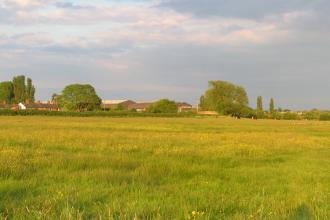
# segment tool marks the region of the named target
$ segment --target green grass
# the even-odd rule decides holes
[[[159,219],[330,219],[330,123],[326,122],[251,120],[236,120],[224,118],[79,118],[44,117],[0,117],[0,219]]]

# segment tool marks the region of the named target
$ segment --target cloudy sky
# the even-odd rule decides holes
[[[59,92],[66,85],[72,83],[89,83],[95,86],[100,96],[105,99],[117,99],[154,100],[160,98],[167,98],[197,103],[200,96],[206,88],[209,80],[227,80],[244,86],[249,94],[251,105],[255,105],[256,96],[263,95],[266,103],[272,95],[278,105],[284,108],[305,109],[316,107],[330,110],[330,1],[324,0],[95,0],[0,0],[0,81],[11,79],[16,74],[24,74],[32,78],[37,88],[37,97],[42,100],[47,100],[53,92]]]

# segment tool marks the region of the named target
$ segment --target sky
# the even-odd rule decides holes
[[[48,100],[54,92],[60,92],[66,85],[74,83],[87,83],[94,86],[102,99],[131,99],[139,101],[149,101],[165,98],[197,104],[200,97],[207,88],[209,80],[226,80],[245,87],[249,96],[251,106],[255,107],[256,97],[261,94],[264,98],[264,106],[268,105],[270,97],[274,97],[277,107],[296,109],[309,109],[313,108],[330,109],[330,1],[322,0],[133,0],[0,0],[0,81],[10,80],[13,76],[23,74],[33,79],[37,89],[37,99]]]

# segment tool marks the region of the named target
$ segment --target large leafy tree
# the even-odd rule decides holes
[[[1,82],[0,85],[0,102],[4,104],[8,104],[12,103],[12,102],[14,98],[14,92],[13,83],[9,81],[5,82]]]
[[[247,114],[247,111],[251,111],[248,106],[249,103],[247,94],[244,88],[240,86],[224,81],[209,81],[209,88],[201,98],[200,101],[200,106],[202,110],[216,111],[224,115],[241,116]]]
[[[23,75],[19,76],[17,76],[13,78],[13,82],[14,94],[15,100],[17,103],[20,102],[25,102],[26,97],[26,93],[25,76]]]
[[[177,104],[173,101],[171,101],[167,99],[162,99],[154,103],[148,108],[148,112],[155,113],[176,113],[178,112],[178,108]]]
[[[66,110],[73,111],[89,111],[94,110],[99,108],[101,103],[101,99],[99,97],[96,93],[95,89],[90,85],[74,84],[68,86],[63,90],[61,95],[57,97],[57,100],[62,108]]]

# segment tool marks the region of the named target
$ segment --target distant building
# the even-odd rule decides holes
[[[103,110],[113,110],[121,108],[124,110],[127,110],[129,105],[135,104],[135,102],[131,100],[103,100],[101,106]]]
[[[27,108],[23,103],[19,103],[18,105],[18,109],[21,110],[26,110]]]
[[[37,110],[54,111],[60,111],[60,107],[58,105],[49,103],[47,104],[42,103],[38,102],[39,103],[34,103],[26,104],[22,103],[16,104],[0,104],[0,109],[4,109],[19,110]]]
[[[138,112],[146,112],[147,110],[153,103],[149,103],[145,102],[147,103],[135,103],[128,106],[128,110],[136,110]]]
[[[36,110],[53,111],[59,111],[61,110],[59,106],[60,105],[49,103],[44,103],[38,102],[40,103],[33,103],[24,105],[26,106],[26,109]]]
[[[12,107],[12,105],[8,104],[0,104],[0,109],[11,109]]]
[[[220,114],[218,112],[214,111],[199,111],[198,114],[208,116],[217,116]]]
[[[181,103],[177,103],[178,108],[178,112],[180,113],[185,112],[192,112],[193,110],[193,106],[187,103],[183,102]]]

